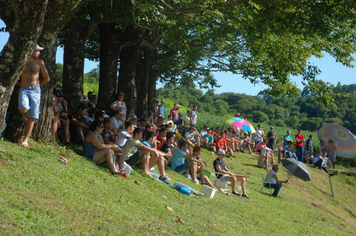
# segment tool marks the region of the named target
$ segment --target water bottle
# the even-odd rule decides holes
[[[186,187],[181,185],[180,185],[176,183],[172,186],[176,189],[176,190],[184,194],[189,195],[193,192]]]

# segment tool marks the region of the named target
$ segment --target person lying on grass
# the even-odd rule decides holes
[[[115,159],[115,155],[114,153],[119,151],[118,145],[114,144],[105,144],[101,135],[102,127],[102,121],[96,119],[89,127],[90,131],[84,140],[83,147],[83,156],[87,158],[95,163],[100,164],[106,161],[112,174],[119,174],[126,178],[128,178],[124,171],[120,171],[116,168]]]
[[[238,196],[241,196],[235,189],[235,185],[237,181],[240,181],[241,183],[242,192],[242,197],[249,199],[249,198],[246,193],[246,180],[247,176],[232,173],[225,165],[224,160],[226,155],[224,151],[220,150],[216,153],[218,153],[218,158],[213,162],[216,178],[222,181],[231,181],[232,193]]]
[[[190,173],[192,177],[192,181],[197,184],[199,184],[199,182],[197,179],[197,173],[198,171],[200,176],[204,176],[204,165],[201,160],[199,160],[193,157],[189,152],[189,146],[186,142],[185,140],[181,140],[178,145],[179,149],[177,149],[174,153],[172,157],[171,168],[176,172],[182,174],[190,170]],[[204,178],[200,181],[204,184]]]
[[[124,148],[124,154],[127,165],[128,164],[131,166],[136,166],[142,170],[146,174],[152,177],[152,175],[148,170],[157,164],[159,171],[160,175],[159,180],[167,184],[171,184],[171,179],[166,175],[164,165],[165,160],[163,157],[164,153],[157,150],[149,146],[147,146],[141,143],[142,135],[142,130],[139,128],[135,128],[133,132],[133,136],[126,141]],[[151,145],[154,137],[155,137],[155,133],[147,133],[146,136],[148,139],[148,144]],[[152,136],[148,137],[148,135],[149,134]]]

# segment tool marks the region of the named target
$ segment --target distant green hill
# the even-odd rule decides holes
[[[95,165],[73,152],[62,147],[31,142],[29,148],[21,148],[17,145],[4,141],[0,141],[0,235],[353,235],[356,231],[356,177],[339,174],[332,177],[335,199],[331,195],[329,181],[325,172],[309,167],[312,178],[312,182],[304,182],[292,176],[289,184],[284,184],[278,199],[268,196],[269,191],[258,192],[261,187],[261,174],[266,175],[265,171],[255,166],[257,158],[256,154],[251,155],[238,153],[236,158],[225,160],[227,166],[235,172],[248,175],[247,185],[249,200],[234,196],[225,196],[217,192],[213,199],[195,196],[188,196],[181,194],[169,186],[147,177],[139,170],[135,170],[128,180],[118,176],[112,176],[106,168]],[[200,190],[200,186],[194,184],[183,176],[168,170],[167,174],[176,182],[182,182]],[[212,163],[215,158],[208,151],[203,150],[201,158],[209,163],[208,170],[212,171]],[[287,172],[282,167],[278,174],[281,179],[287,178]],[[69,160],[67,165],[58,161],[61,155]],[[171,207],[175,212],[168,212],[167,206]],[[180,217],[186,224],[177,223]],[[342,170],[346,170],[338,166]]]

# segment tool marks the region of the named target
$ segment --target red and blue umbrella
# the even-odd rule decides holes
[[[332,140],[336,145],[337,143],[337,148],[336,155],[338,156],[351,158],[355,158],[356,156],[356,138],[349,130],[342,126],[338,124],[330,123],[324,123],[317,129],[317,133],[320,140],[323,140],[326,144],[328,140]]]
[[[252,125],[246,120],[242,118],[238,117],[234,117],[229,119],[225,122],[229,125],[234,126],[240,129],[241,130],[246,131],[252,133],[256,133],[256,131]]]

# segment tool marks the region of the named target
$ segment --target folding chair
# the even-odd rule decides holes
[[[270,189],[270,195],[272,195],[272,191],[271,184],[273,184],[269,182],[265,182],[265,179],[263,174],[261,174],[262,178],[262,187],[259,191],[260,193],[263,189],[264,188]]]

